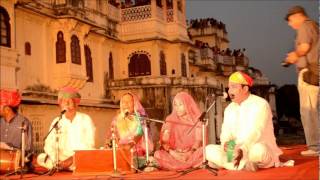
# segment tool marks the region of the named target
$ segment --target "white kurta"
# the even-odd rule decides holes
[[[95,136],[95,127],[91,119],[88,115],[83,113],[77,112],[72,122],[63,115],[62,118],[58,124],[59,130],[58,132],[59,142],[57,145],[56,132],[55,128],[46,139],[44,148],[45,154],[40,154],[38,158],[38,164],[51,169],[56,159],[56,149],[59,148],[59,161],[62,161],[74,155],[74,150],[85,150],[94,149],[95,143],[94,144]],[[60,117],[56,117],[53,121],[50,127],[51,128]],[[44,159],[46,155],[49,155],[49,159],[44,163]]]
[[[279,166],[279,156],[283,152],[277,147],[272,120],[272,113],[268,102],[262,98],[251,94],[248,98],[239,105],[239,104],[233,102],[228,105],[224,113],[224,119],[220,138],[221,142],[221,146],[217,147],[217,145],[209,145],[206,149],[206,156],[208,160],[213,162],[228,169],[234,169],[233,163],[227,164],[226,161],[226,154],[223,150],[223,144],[231,140],[235,140],[236,144],[243,150],[244,157],[238,168],[242,168],[247,161],[252,160],[263,161],[260,167],[264,167]],[[213,156],[221,156],[218,158]],[[218,163],[214,162],[218,159]]]

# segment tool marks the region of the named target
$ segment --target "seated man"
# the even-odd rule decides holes
[[[183,170],[201,165],[203,160],[202,135],[201,123],[198,123],[199,126],[193,127],[196,122],[197,124],[198,118],[202,115],[197,105],[193,99],[188,93],[184,92],[180,92],[175,95],[172,105],[173,109],[171,114],[167,117],[165,123],[162,127],[160,137],[161,149],[155,152],[154,157],[155,161],[159,168],[167,170]]]
[[[209,162],[209,164],[225,168],[229,170],[239,170],[244,169],[252,171],[255,171],[259,168],[277,167],[280,165],[279,156],[283,152],[277,147],[272,121],[272,113],[268,102],[262,98],[250,93],[249,89],[253,85],[253,81],[250,76],[242,72],[235,72],[229,77],[228,92],[232,101],[225,110],[223,123],[220,137],[221,145],[208,145],[206,148],[206,158]]]
[[[52,128],[57,121],[59,121],[56,128],[53,129],[46,139],[44,149],[45,153],[40,154],[37,159],[38,164],[49,169],[56,168],[64,170],[73,170],[73,165],[72,167],[74,151],[77,150],[85,150],[94,149],[95,131],[95,127],[90,117],[86,114],[77,111],[77,108],[80,102],[80,95],[74,88],[66,87],[61,89],[58,95],[58,102],[62,111],[65,110],[65,113],[60,117],[56,117],[51,124],[50,129]]]
[[[0,90],[0,117],[1,115],[0,122],[0,150],[21,150],[22,140],[22,131],[21,127],[25,128],[25,146],[26,158],[31,156],[32,150],[32,127],[30,121],[22,115],[18,113],[18,107],[21,101],[21,96],[17,91]],[[26,165],[30,167],[31,164],[31,159],[29,158],[29,163]]]
[[[107,132],[107,141],[111,141],[111,135],[112,131],[114,132],[118,141],[118,145],[122,148],[129,150],[133,150],[136,156],[134,163],[136,161],[135,167],[140,169],[146,166],[146,143],[148,144],[148,148],[150,155],[153,150],[153,142],[149,132],[148,142],[146,142],[144,131],[145,123],[142,121],[141,116],[146,116],[146,112],[135,95],[131,93],[126,93],[121,97],[120,102],[120,111],[113,120],[111,124],[111,131]]]

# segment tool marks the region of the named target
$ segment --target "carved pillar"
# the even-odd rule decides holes
[[[173,16],[174,22],[177,22],[178,20],[178,10],[177,1],[173,1]]]
[[[156,18],[157,16],[157,9],[156,0],[151,0],[151,16],[152,18]]]

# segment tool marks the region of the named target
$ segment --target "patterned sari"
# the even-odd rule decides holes
[[[199,117],[200,117],[201,113],[197,105],[189,94],[185,92],[181,92],[176,95],[174,99],[178,99],[182,101],[184,105],[187,115],[188,113],[189,120],[184,120],[179,117],[174,108],[171,114],[167,117],[164,125],[161,130],[160,137],[160,141],[163,146],[168,146],[170,150],[161,149],[155,152],[154,157],[159,168],[169,170],[183,170],[188,168],[195,167],[201,165],[202,161],[203,154],[202,143],[199,147],[193,145],[198,142],[202,142],[201,134],[201,123],[199,122],[197,126],[192,129],[193,125],[197,122]],[[164,137],[165,136],[169,137],[166,142],[163,141]]]
[[[146,153],[146,142],[144,132],[145,123],[143,122],[141,117],[145,117],[146,113],[144,109],[138,99],[135,95],[131,93],[126,93],[133,97],[133,101],[134,111],[132,114],[128,115],[123,106],[121,97],[120,104],[120,111],[117,115],[113,120],[111,125],[111,129],[113,129],[115,133],[118,140],[118,144],[121,146],[130,144],[134,144],[133,149],[137,156],[138,160],[143,160]],[[153,152],[154,144],[149,132],[148,141],[148,145],[149,153]],[[137,164],[141,164],[140,162]]]

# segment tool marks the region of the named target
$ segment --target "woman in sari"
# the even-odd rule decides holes
[[[188,168],[195,167],[201,165],[203,157],[201,131],[201,123],[199,123],[194,129],[193,126],[197,122],[199,117],[200,117],[201,113],[197,105],[193,99],[188,93],[184,92],[180,92],[174,97],[173,104],[173,110],[171,114],[167,117],[165,123],[162,128],[160,134],[160,142],[161,146],[160,150],[156,151],[154,155],[154,158],[158,166],[158,168],[168,170],[183,170]]]
[[[120,104],[120,111],[117,115],[113,120],[111,124],[111,131],[108,138],[110,140],[112,131],[114,132],[118,141],[117,144],[121,147],[128,150],[134,149],[133,150],[136,156],[135,161],[135,167],[140,168],[144,167],[145,163],[146,149],[146,142],[143,131],[145,125],[141,117],[145,117],[146,113],[144,109],[138,99],[135,95],[130,93],[126,93],[121,97]],[[148,137],[148,145],[149,153],[153,152],[153,142],[150,135]]]

